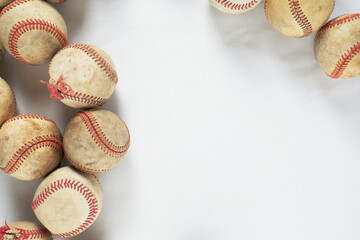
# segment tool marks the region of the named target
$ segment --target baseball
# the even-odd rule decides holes
[[[359,30],[360,26],[360,14],[347,14],[338,17],[332,20],[320,29],[315,38],[314,45],[315,57],[317,61],[326,74],[332,78],[351,78],[360,76],[360,58],[358,54],[360,53],[360,34]]]
[[[50,119],[39,115],[26,114],[14,117],[5,122],[0,130],[0,167],[5,173],[22,180],[33,180],[43,177],[60,165],[63,157],[62,136],[60,131],[54,122]]]
[[[53,239],[51,233],[45,228],[39,225],[32,222],[24,221],[18,221],[20,222],[16,222],[9,224],[5,223],[5,225],[1,227],[0,228],[0,239],[3,240],[15,240],[19,239],[24,240],[51,240]]]
[[[93,175],[81,172],[72,167],[65,167],[55,171],[43,180],[36,192],[32,204],[32,208],[39,221],[51,232],[59,237],[68,238],[79,234],[91,226],[100,214],[102,206],[103,198],[101,186],[97,178]]]
[[[86,108],[104,105],[112,94],[115,88],[118,78],[113,61],[106,52],[94,46],[86,44],[73,44],[64,48],[56,54],[50,62],[49,71],[49,81],[48,86],[51,92],[51,97],[58,99],[68,106],[75,108]]]
[[[219,10],[225,13],[232,14],[237,14],[246,12],[251,10],[257,6],[262,0],[209,0],[212,5]]]
[[[0,112],[0,126],[7,120],[14,116],[16,108],[16,102],[14,93],[8,84],[0,77],[0,107],[1,105]]]
[[[275,29],[281,33],[287,36],[300,38],[308,36],[319,29],[327,20],[330,16],[334,8],[335,0],[265,0],[265,13],[268,19]]]
[[[67,45],[67,30],[66,25],[62,17],[55,8],[48,3],[41,0],[16,0],[3,9],[0,15],[0,39],[6,50],[14,57],[21,62],[32,65],[38,65],[44,63],[49,62],[53,55],[62,48]]]
[[[69,161],[77,168],[82,171],[95,174],[109,171],[116,166],[126,153],[130,145],[130,136],[129,131],[125,123],[115,114],[109,111],[101,109],[93,109],[91,110],[81,111],[71,118],[64,132],[64,151]]]

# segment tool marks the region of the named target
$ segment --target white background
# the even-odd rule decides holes
[[[231,16],[217,11],[205,0],[69,0],[66,4],[56,5],[68,24],[70,43],[89,43],[99,46],[110,54],[117,66],[119,81],[116,91],[104,108],[114,111],[125,120],[131,130],[132,144],[127,156],[112,172],[99,176],[104,192],[104,205],[101,215],[91,228],[74,239],[85,240],[113,239],[136,240],[220,240],[225,239],[268,240],[309,240],[358,240],[360,236],[360,79],[334,80],[327,77],[316,63],[313,52],[313,35],[305,39],[288,38],[275,31],[265,17],[262,3],[254,10],[246,14]],[[33,113],[45,115],[54,119],[62,130],[71,116],[78,111],[49,98],[49,91],[39,80],[47,80],[47,64],[37,67],[25,66],[6,54],[0,65],[0,73],[14,89],[18,102],[18,113]],[[20,220],[36,220],[30,206],[36,188],[40,181],[22,182],[1,173],[0,218],[9,222]],[[337,1],[332,17],[360,11],[360,1],[354,0]]]

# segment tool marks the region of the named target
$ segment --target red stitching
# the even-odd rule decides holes
[[[51,237],[51,233],[46,229],[45,228],[38,230],[29,230],[21,229],[17,228],[11,229],[5,222],[5,225],[0,228],[0,240],[5,239],[6,234],[7,235],[14,236],[19,240],[24,239],[42,239],[46,238]],[[18,232],[14,232],[14,229],[17,231]]]
[[[50,33],[51,34],[59,41],[62,47],[65,47],[67,44],[67,38],[65,34],[55,25],[47,21],[40,19],[29,19],[16,23],[12,28],[9,35],[8,44],[11,52],[14,57],[21,62],[26,64],[33,65],[26,61],[22,58],[20,53],[19,53],[17,45],[20,38],[22,34],[28,31],[33,30],[43,30]]]
[[[109,171],[112,169],[104,169],[100,170],[96,169],[91,169],[84,166],[78,164],[73,161],[72,160],[69,156],[65,153],[66,158],[68,159],[70,163],[78,169],[84,172],[93,174],[104,173]]]
[[[44,116],[33,114],[24,114],[17,116],[10,119],[6,121],[3,125],[4,126],[8,123],[13,122],[18,120],[31,119],[42,120],[50,122],[56,124],[54,121]]]
[[[72,94],[71,94],[68,92],[59,92],[60,98],[72,100],[78,102],[86,103],[91,105],[100,106],[104,105],[107,101],[107,99],[105,98],[97,97],[89,95],[83,93],[75,92]]]
[[[51,84],[43,81],[39,81],[42,83],[47,84],[51,94],[50,95],[51,98],[57,99],[61,100],[65,98],[61,97],[60,92],[66,93],[70,95],[73,95],[74,93],[73,89],[67,84],[63,82],[63,77],[62,74],[55,84]]]
[[[89,208],[89,213],[84,223],[74,230],[73,231],[59,234],[54,234],[60,237],[65,238],[71,237],[76,235],[87,229],[95,220],[99,214],[98,201],[95,196],[90,189],[80,182],[76,180],[72,179],[62,179],[56,181],[52,183],[40,193],[32,203],[32,208],[34,211],[47,199],[53,194],[57,191],[63,189],[72,189],[78,192],[84,196],[88,204]]]
[[[113,144],[110,140],[108,140],[102,131],[100,127],[92,113],[88,111],[82,111],[78,113],[77,112],[76,116],[80,116],[83,120],[88,130],[92,136],[95,141],[103,151],[112,156],[116,157],[120,157],[124,155],[128,149],[130,145],[130,133],[129,136],[129,141],[123,146],[117,146]],[[128,132],[129,134],[129,130],[127,128]]]
[[[62,143],[59,139],[54,136],[40,136],[36,138],[31,140],[20,148],[13,156],[7,165],[2,170],[7,174],[12,174],[16,172],[20,167],[24,161],[29,155],[35,151],[40,148],[47,147],[51,147],[57,150],[62,154],[63,154],[63,147]]]
[[[95,50],[90,46],[86,44],[72,44],[61,50],[63,50],[68,48],[72,48],[80,50],[87,54],[90,58],[94,60],[97,64],[108,76],[115,84],[118,82],[118,76],[116,72],[106,60]]]
[[[3,9],[0,14],[0,18],[1,17],[6,13],[11,10],[20,5],[27,2],[33,1],[35,0],[17,0],[13,2],[8,5],[4,8]]]
[[[75,101],[85,103],[92,105],[100,106],[105,104],[107,101],[107,99],[89,95],[77,92],[74,92],[73,96],[67,93],[60,92],[60,94],[61,98]]]
[[[348,65],[354,57],[360,53],[360,43],[358,42],[355,44],[346,51],[348,52],[343,53],[341,57],[338,61],[333,71],[329,76],[332,78],[337,78],[341,77],[341,76],[346,69]]]
[[[291,12],[295,20],[299,25],[302,29],[304,33],[303,37],[306,37],[310,35],[313,31],[313,29],[310,22],[305,15],[302,10],[298,0],[288,0],[289,2],[289,6],[291,10]]]
[[[242,10],[246,10],[251,8],[256,4],[258,3],[258,0],[252,0],[251,2],[243,4],[238,4],[234,3],[229,0],[216,0],[216,2],[226,8],[228,8],[232,10],[238,10],[238,11]]]
[[[352,14],[336,20],[334,20],[325,25],[319,30],[318,34],[326,31],[339,25],[347,23],[358,20],[360,19],[360,14]]]
[[[89,95],[78,92],[76,92],[67,84],[62,81],[64,76],[60,76],[60,77],[56,82],[55,84],[52,84],[41,81],[40,82],[47,84],[49,89],[51,93],[50,97],[53,98],[61,100],[66,99],[84,103],[91,105],[98,106],[104,105],[107,101],[108,99],[103,98]]]

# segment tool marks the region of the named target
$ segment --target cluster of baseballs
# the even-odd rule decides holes
[[[97,47],[86,44],[77,44],[67,45],[67,30],[65,22],[59,12],[48,3],[42,0],[18,0],[14,1],[0,0],[0,6],[4,7],[0,14],[0,41],[6,50],[16,59],[26,64],[35,65],[49,62],[49,83],[45,82],[50,90],[51,96],[74,108],[88,108],[74,115],[67,125],[63,136],[55,122],[48,117],[32,114],[15,115],[16,104],[14,92],[4,80],[0,77],[0,168],[7,174],[20,180],[32,180],[45,177],[36,192],[31,206],[38,219],[45,227],[29,222],[17,222],[0,227],[0,240],[27,239],[52,239],[51,234],[66,238],[78,235],[89,227],[98,217],[101,211],[103,199],[101,186],[94,174],[107,172],[113,169],[125,155],[130,145],[130,135],[127,126],[116,114],[104,109],[87,109],[103,105],[113,93],[118,79],[114,64],[109,55]],[[64,153],[73,166],[60,168]],[[67,0],[48,0],[57,3],[64,2]]]
[[[335,0],[265,0],[265,13],[268,19],[275,29],[286,36],[295,37],[306,37],[317,31],[314,43],[315,58],[327,75],[333,78],[351,78],[360,76],[360,30],[360,14],[345,14],[334,19],[325,24],[334,9],[335,4]],[[247,12],[257,6],[263,0],[210,0],[211,4],[218,9],[226,13],[234,14]]]

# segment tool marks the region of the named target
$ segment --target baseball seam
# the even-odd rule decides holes
[[[128,130],[129,137],[129,141],[123,146],[118,146],[114,145],[110,140],[109,141],[102,131],[96,119],[91,112],[87,111],[82,111],[78,113],[77,112],[76,116],[80,116],[83,120],[90,134],[99,147],[106,153],[114,157],[120,157],[124,155],[128,149],[130,145],[130,135]],[[125,126],[127,125],[124,122]]]
[[[293,15],[294,19],[302,29],[304,33],[305,34],[301,37],[306,37],[310,35],[313,31],[312,25],[302,10],[298,0],[288,0],[291,13]]]
[[[100,169],[102,170],[96,169],[91,169],[84,166],[78,164],[73,161],[72,160],[65,152],[66,159],[67,158],[72,165],[78,169],[84,172],[93,174],[104,173],[109,171],[112,169]]]
[[[21,36],[23,34],[28,31],[33,30],[43,30],[51,34],[58,40],[62,47],[66,46],[67,44],[67,38],[65,34],[55,25],[47,21],[40,19],[29,19],[19,22],[13,26],[9,34],[8,44],[11,52],[14,57],[21,62],[26,64],[33,65],[25,61],[21,56],[21,55],[18,50],[18,43]]]
[[[105,72],[110,79],[110,80],[116,84],[118,81],[118,76],[116,72],[105,59],[92,48],[91,47],[91,46],[84,44],[73,44],[66,47],[67,48],[72,48],[77,49],[82,51],[92,59],[93,59],[98,66]]]
[[[7,174],[12,174],[16,172],[21,166],[27,157],[32,153],[38,149],[46,147],[51,147],[58,151],[62,154],[63,152],[63,147],[62,143],[57,137],[53,136],[40,136],[36,138],[31,140],[20,148],[13,156],[7,165],[2,170]]]
[[[216,2],[225,8],[227,8],[231,10],[239,11],[243,10],[247,10],[251,8],[256,4],[258,3],[258,0],[253,0],[248,3],[242,4],[237,4],[232,2],[228,0],[215,0]]]
[[[47,83],[43,81],[39,81],[41,82],[48,85],[48,87],[51,93],[50,97],[53,98],[61,100],[65,99],[88,104],[96,106],[100,106],[105,104],[107,101],[107,99],[99,97],[84,94],[79,92],[75,92],[71,87],[71,86],[64,82],[63,81],[63,76],[59,76],[61,77],[56,81],[56,83],[54,84]],[[49,82],[55,82],[51,77],[50,78]]]
[[[342,74],[343,74],[349,64],[353,59],[356,56],[360,53],[360,43],[358,42],[351,47],[346,52],[342,54],[335,67],[331,74],[329,76],[332,78],[340,78]]]
[[[0,239],[5,239],[4,236],[9,235],[15,235],[16,237],[16,239],[41,239],[49,237],[51,237],[51,233],[46,229],[35,230],[31,230],[27,229],[28,230],[16,228],[12,229],[6,224],[2,227],[0,229]]]
[[[0,18],[1,17],[6,13],[16,7],[27,2],[33,1],[35,0],[18,0],[16,1],[15,1],[11,3],[5,7],[3,9],[0,14]]]
[[[95,196],[87,186],[76,180],[72,179],[62,179],[56,181],[52,183],[41,192],[35,199],[32,203],[32,208],[34,211],[42,204],[53,194],[58,191],[62,189],[72,189],[78,192],[83,195],[87,202],[89,208],[89,212],[87,217],[85,221],[78,227],[73,231],[57,234],[54,235],[64,238],[72,237],[76,235],[87,229],[96,219],[99,212],[98,205],[98,201]]]
[[[339,25],[340,25],[354,21],[359,20],[360,18],[360,14],[351,14],[351,15],[332,21],[322,27],[318,32],[318,34],[326,31]]]
[[[17,116],[10,119],[5,122],[2,127],[3,127],[8,123],[19,120],[30,119],[42,120],[50,122],[55,124],[56,123],[52,120],[46,117],[40,115],[32,114],[23,114],[18,116]]]
[[[99,97],[89,95],[78,92],[74,92],[73,94],[70,94],[66,92],[59,92],[59,94],[61,98],[71,100],[88,104],[97,106],[101,106],[105,104],[107,101],[107,99]]]

